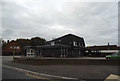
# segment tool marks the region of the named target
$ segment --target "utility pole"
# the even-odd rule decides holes
[[[110,50],[110,46],[108,41],[108,50]]]
[[[13,61],[14,59],[15,51],[13,49]]]
[[[14,61],[15,50],[17,49],[15,45],[13,48],[13,59]]]

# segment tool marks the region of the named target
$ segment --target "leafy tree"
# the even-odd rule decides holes
[[[30,45],[30,40],[28,39],[16,39],[16,41],[14,41],[21,45],[21,50],[23,54],[24,52],[24,47]]]
[[[35,38],[31,38],[30,45],[33,46],[37,46],[44,45],[46,40],[42,38],[38,37],[33,37]]]
[[[16,42],[18,43],[23,47],[29,45],[30,45],[30,40],[28,39],[17,39]]]
[[[14,42],[12,41],[19,43],[21,46],[22,53],[24,53],[24,47],[27,46],[37,46],[44,45],[46,40],[42,38],[38,37],[33,37],[35,38],[27,39],[18,39],[10,41],[8,40],[6,43],[3,39],[2,42],[2,48],[4,49],[7,45],[8,44],[11,42]]]
[[[3,50],[6,46],[7,44],[2,38],[1,42],[2,40],[1,44],[2,42],[2,48]]]

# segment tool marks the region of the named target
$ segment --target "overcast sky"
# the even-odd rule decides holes
[[[2,2],[2,38],[5,39],[10,39],[25,38],[29,38],[38,36],[46,39],[47,40],[51,40],[52,38],[56,38],[70,33],[84,38],[86,45],[105,45],[109,42],[111,44],[118,44],[118,3],[116,2],[81,2],[75,1],[77,2],[58,0],[54,1],[40,0],[24,0],[15,0],[11,2]]]

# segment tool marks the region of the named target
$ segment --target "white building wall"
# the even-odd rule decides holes
[[[26,56],[29,57],[34,57],[35,55],[35,50],[33,49],[27,49],[27,51]]]
[[[119,52],[119,50],[100,50],[101,53],[112,53]]]

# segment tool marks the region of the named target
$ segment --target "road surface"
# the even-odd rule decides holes
[[[36,78],[29,76],[28,76],[25,74],[21,72],[18,72],[14,70],[9,70],[11,69],[5,68],[3,66],[2,71],[2,77],[3,81],[5,80],[3,79],[10,79],[8,80],[12,79],[16,79],[14,81],[17,79],[21,79],[30,80],[31,79],[33,81],[37,81],[35,80],[40,81],[47,81],[49,80],[45,80]]]
[[[105,79],[111,74],[113,74],[118,75],[119,73],[119,69],[118,71],[119,66],[105,65],[38,65],[40,66],[30,65],[25,64],[13,63],[9,60],[13,58],[9,58],[7,57],[6,61],[4,58],[3,64],[6,65],[7,65],[20,68],[30,70],[35,72],[48,74],[52,75],[61,76],[74,78],[85,79]]]
[[[11,79],[14,79],[14,81],[20,79],[22,79],[24,81],[25,78],[25,81],[30,81],[28,80],[33,81],[37,81],[35,80],[40,81],[49,81],[47,80],[39,79],[31,76],[27,76],[27,75],[21,72],[20,72],[6,68],[2,67],[2,65],[0,65],[0,73],[2,77],[1,76],[2,81],[10,80],[11,81]],[[3,64],[9,62],[10,62],[14,59],[13,58],[12,56],[3,56],[5,57],[0,57],[0,61],[2,58],[2,62]]]
[[[32,77],[27,76],[23,73],[12,70],[6,68],[2,68],[2,79],[37,79]]]

